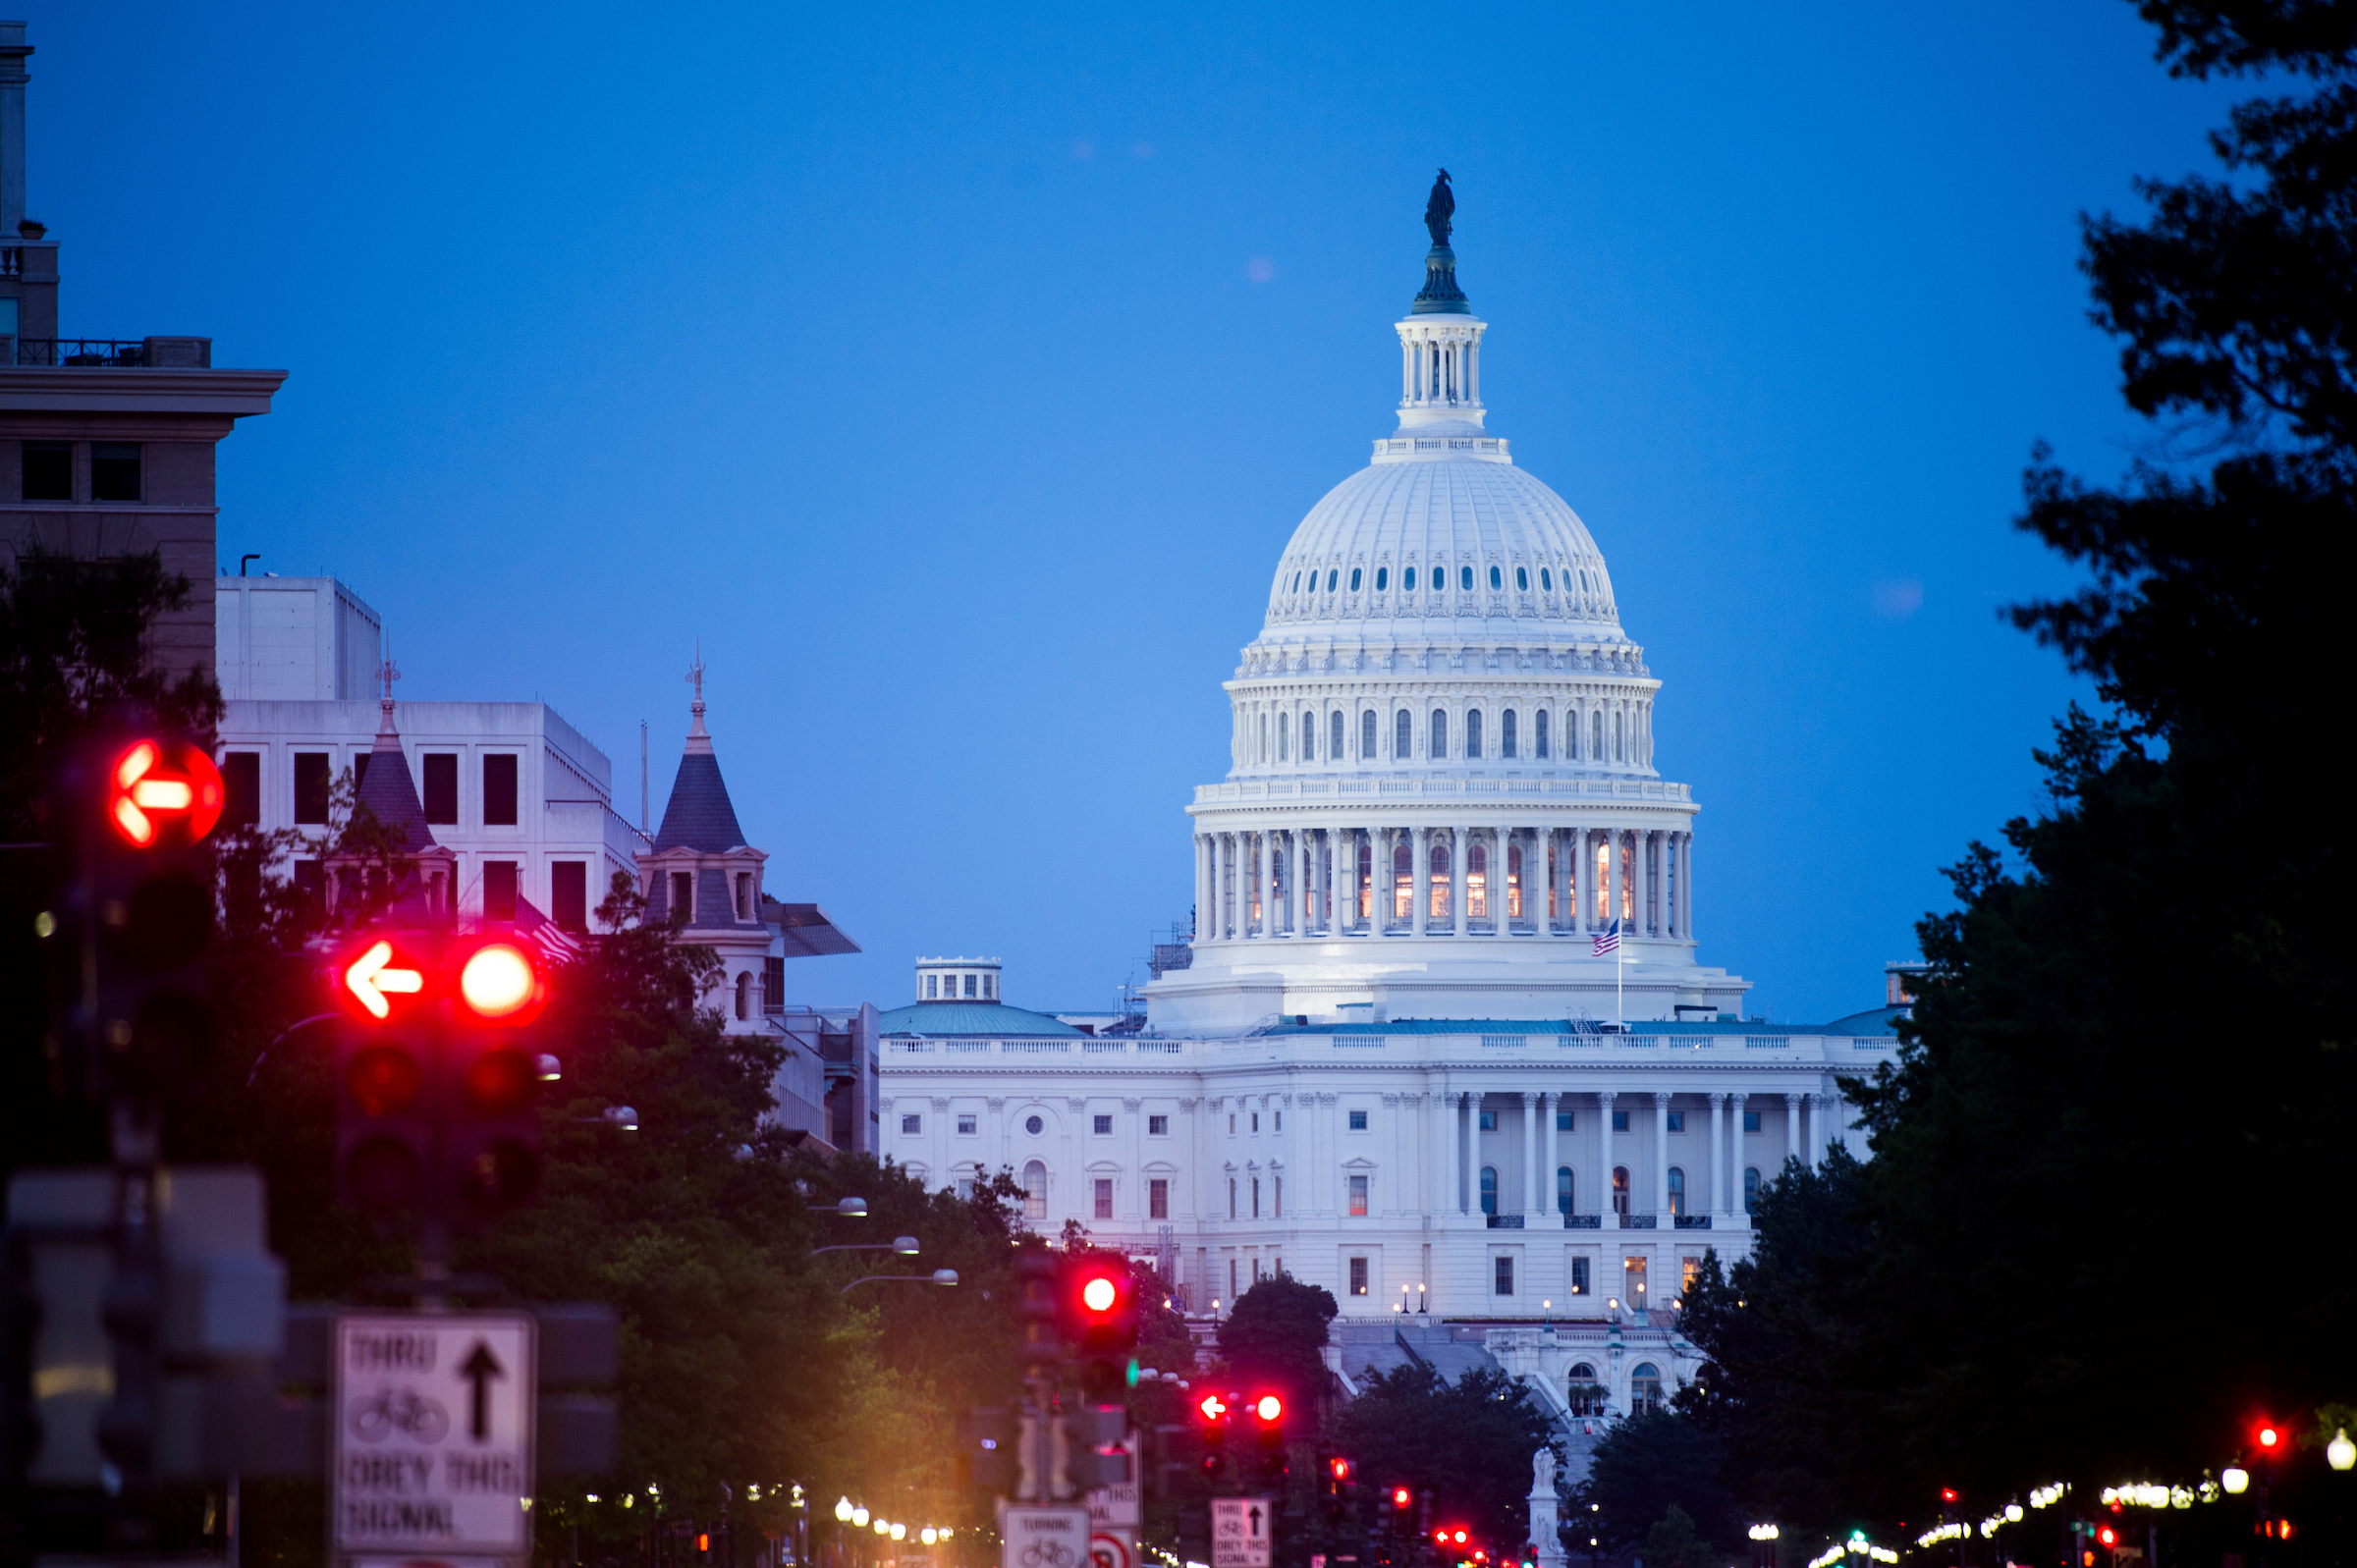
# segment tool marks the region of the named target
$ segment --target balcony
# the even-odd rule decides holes
[[[1659,1229],[1658,1221],[1659,1216],[1653,1213],[1625,1214],[1619,1217],[1619,1229]]]
[[[210,368],[211,340],[205,338],[152,337],[140,340],[107,340],[48,338],[24,338],[15,340],[13,361],[17,366],[55,368]],[[7,350],[0,346],[0,361],[7,359]]]
[[[1520,1229],[1525,1227],[1525,1216],[1518,1214],[1495,1215],[1486,1215],[1487,1228]]]
[[[1601,1216],[1596,1214],[1564,1214],[1562,1217],[1564,1229],[1594,1229],[1601,1228]]]
[[[1674,1219],[1674,1228],[1680,1230],[1705,1230],[1713,1228],[1712,1222],[1713,1217],[1709,1215],[1677,1215]]]

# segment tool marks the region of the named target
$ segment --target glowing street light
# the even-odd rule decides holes
[[[2220,1472],[2220,1481],[2226,1492],[2239,1495],[2247,1489],[2250,1478],[2248,1472],[2238,1465],[2229,1465]]]
[[[842,1496],[834,1507],[834,1514],[839,1522],[850,1523],[853,1521],[854,1509],[848,1496]]]
[[[2327,1445],[2326,1451],[2329,1464],[2335,1471],[2346,1472],[2357,1466],[2357,1443],[2353,1443],[2343,1429],[2336,1429],[2335,1435]]]

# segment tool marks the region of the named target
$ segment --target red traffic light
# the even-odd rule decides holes
[[[1449,1532],[1445,1529],[1435,1531],[1435,1543],[1446,1544],[1449,1539]]]
[[[1284,1412],[1284,1403],[1281,1397],[1274,1393],[1265,1393],[1255,1398],[1250,1407],[1255,1417],[1264,1424],[1272,1424],[1282,1419]]]
[[[1219,1394],[1207,1394],[1198,1404],[1198,1408],[1206,1421],[1216,1423],[1225,1420],[1230,1413],[1230,1408]]]
[[[201,841],[218,822],[226,797],[219,769],[201,749],[189,742],[141,737],[117,754],[108,769],[106,818],[114,833],[133,848],[148,848],[167,838],[187,843]]]
[[[1957,1492],[1952,1488],[1943,1487],[1940,1494],[1944,1503],[1954,1503],[1957,1499]]]
[[[1102,1314],[1110,1312],[1119,1303],[1120,1285],[1107,1274],[1092,1274],[1086,1278],[1080,1288],[1080,1299],[1084,1308],[1091,1313]]]
[[[2257,1433],[2257,1438],[2261,1446],[2271,1448],[2277,1444],[2279,1435],[2276,1430],[2271,1425],[2263,1423]]]
[[[483,944],[466,956],[460,968],[459,990],[462,1000],[480,1019],[504,1023],[521,1022],[544,1000],[544,988],[538,968],[523,948],[502,940]]]
[[[1466,1542],[1468,1539],[1467,1531],[1458,1528],[1453,1534],[1453,1539],[1455,1543],[1462,1544]]]
[[[2100,1541],[2105,1547],[2110,1547],[2116,1544],[2117,1539],[2116,1531],[2110,1525],[2105,1525],[2098,1530],[2097,1535]]]
[[[1351,1463],[1346,1457],[1337,1456],[1329,1460],[1329,1467],[1332,1477],[1339,1482],[1348,1481],[1351,1471]]]
[[[1409,1488],[1402,1487],[1395,1488],[1392,1494],[1393,1505],[1396,1509],[1404,1510],[1410,1505],[1411,1495]]]
[[[422,1087],[423,1073],[416,1056],[408,1050],[381,1044],[359,1052],[347,1067],[347,1085],[355,1104],[370,1116],[385,1116],[414,1106]]]

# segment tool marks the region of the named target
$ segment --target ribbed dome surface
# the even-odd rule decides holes
[[[1304,517],[1280,561],[1263,640],[1288,641],[1342,631],[1363,633],[1367,622],[1399,622],[1401,632],[1441,622],[1479,622],[1484,636],[1510,634],[1498,622],[1530,622],[1529,634],[1622,641],[1604,562],[1585,525],[1546,484],[1501,458],[1453,455],[1378,461],[1338,484]]]

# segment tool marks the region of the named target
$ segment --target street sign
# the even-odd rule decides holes
[[[1134,1554],[1127,1533],[1099,1533],[1091,1537],[1091,1568],[1134,1568]]]
[[[1212,1498],[1211,1503],[1212,1541],[1212,1568],[1272,1568],[1274,1509],[1270,1497]]]
[[[347,1313],[337,1317],[331,1395],[331,1541],[338,1556],[451,1562],[458,1559],[527,1556],[531,1545],[529,1500],[533,1493],[537,1358],[534,1320],[524,1313]]]
[[[1144,1453],[1138,1431],[1132,1428],[1127,1434],[1125,1446],[1132,1459],[1129,1483],[1092,1488],[1085,1494],[1093,1526],[1098,1531],[1132,1537],[1142,1522],[1142,1504],[1138,1457]]]
[[[1038,1506],[1009,1503],[1002,1500],[997,1513],[1002,1545],[1001,1568],[1090,1568],[1091,1531],[1087,1508],[1076,1505]]]

